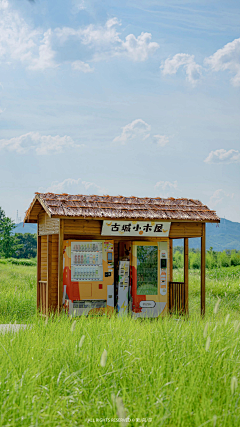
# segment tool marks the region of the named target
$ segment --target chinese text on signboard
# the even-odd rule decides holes
[[[169,237],[170,222],[158,222],[156,221],[152,222],[150,221],[146,222],[142,221],[112,221],[104,220],[103,222],[101,235],[110,236],[116,235],[119,236],[123,235],[128,236],[141,236],[146,237],[150,236],[155,237]]]

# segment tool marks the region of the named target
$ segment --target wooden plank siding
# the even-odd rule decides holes
[[[203,224],[201,223],[194,223],[176,222],[172,222],[171,225],[169,236],[172,239],[186,238],[201,237],[203,232]]]
[[[60,220],[57,218],[50,218],[45,212],[41,212],[39,215],[39,223],[38,221],[39,227],[39,232],[38,230],[39,235],[47,235],[58,234],[59,232],[59,226]]]
[[[51,256],[51,285],[49,291],[49,310],[52,311],[56,311],[58,307],[58,246],[59,236],[57,235],[53,235],[51,236],[52,240],[51,247],[52,245]]]
[[[38,283],[37,292],[37,308],[39,309],[41,305],[40,300],[41,296],[40,293],[39,282],[42,281],[42,282],[46,281],[47,285],[46,292],[47,292],[46,299],[46,309],[48,312],[57,310],[58,304],[58,243],[59,239],[58,235],[53,234],[55,235],[38,236],[38,272],[37,279]]]
[[[101,236],[102,220],[94,220],[72,219],[63,219],[64,223],[64,239],[80,238],[76,236],[80,235],[88,238],[92,238],[96,239],[100,238],[113,239],[111,240],[119,239],[119,236]],[[180,222],[172,222],[169,235],[170,238],[175,239],[187,237],[189,238],[194,237],[201,237],[203,232],[203,224],[199,222],[194,223]],[[153,237],[135,237],[131,240],[147,240],[154,241],[160,239]],[[121,240],[129,240],[129,237],[121,237]]]
[[[41,246],[40,244],[41,252],[41,267],[40,280],[43,281],[47,281],[47,236],[41,236]]]

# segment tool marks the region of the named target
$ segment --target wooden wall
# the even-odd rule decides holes
[[[98,239],[98,238],[105,239],[119,240],[119,236],[101,236],[102,220],[91,220],[69,219],[64,219],[64,239],[71,239],[78,238],[78,240],[80,235],[85,238]],[[201,237],[203,233],[203,223],[197,222],[172,222],[169,235],[169,238],[176,239],[182,238]],[[160,239],[154,237],[150,238],[144,237],[138,236],[140,237],[132,237],[131,240],[152,240],[154,241]],[[129,240],[129,237],[121,237],[121,240]]]
[[[58,235],[52,235],[51,256],[51,277],[49,291],[49,309],[54,310],[56,310],[58,305],[58,245],[59,239]]]
[[[41,262],[40,279],[42,281],[47,281],[47,236],[41,236]]]
[[[44,212],[40,212],[39,215],[38,225],[39,225],[38,231],[39,235],[45,235],[58,234],[59,232],[59,225],[60,221],[59,218],[51,218]]]
[[[56,235],[50,235],[38,237],[41,239],[40,246],[41,255],[40,264],[40,277],[37,279],[40,281],[48,282],[47,289],[48,294],[46,299],[48,302],[48,310],[52,311],[57,309],[58,303],[58,246],[59,236],[55,234]]]

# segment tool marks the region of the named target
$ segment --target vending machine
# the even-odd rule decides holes
[[[64,240],[63,267],[63,299],[62,303],[68,313],[75,316],[92,313],[102,313],[113,312],[114,308],[114,248],[113,241],[99,240],[78,241],[76,240]]]
[[[118,287],[118,291],[117,308],[118,316],[127,315],[129,310],[129,270],[130,264],[129,260],[120,260],[119,263],[119,268]]]
[[[132,247],[132,315],[135,317],[157,317],[167,309],[167,292],[169,271],[168,262],[168,241],[162,241],[157,243],[149,242],[133,242]]]

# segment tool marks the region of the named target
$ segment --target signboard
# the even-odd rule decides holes
[[[158,237],[168,237],[170,228],[171,222],[166,222],[150,221],[146,222],[142,221],[114,221],[104,220],[102,227],[101,235],[106,236],[123,236]]]

